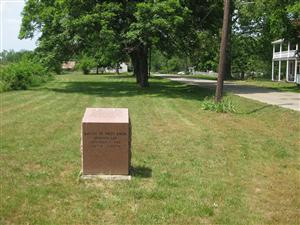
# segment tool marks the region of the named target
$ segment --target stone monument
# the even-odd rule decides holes
[[[86,177],[98,175],[99,176],[107,176],[111,177],[120,175],[127,176],[129,175],[131,156],[131,127],[128,109],[122,108],[87,108],[82,121],[81,147],[82,157],[82,176]]]

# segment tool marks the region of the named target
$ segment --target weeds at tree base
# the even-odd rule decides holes
[[[232,101],[231,101],[227,99],[223,99],[221,102],[217,103],[215,102],[213,98],[205,98],[203,102],[202,103],[202,109],[204,110],[208,110],[220,113],[234,113],[236,112],[236,108]]]

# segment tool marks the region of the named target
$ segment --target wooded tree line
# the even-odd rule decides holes
[[[34,52],[25,50],[22,50],[17,52],[13,50],[8,50],[10,51],[5,50],[1,52],[0,53],[0,59],[1,57],[0,64],[2,64],[15,63],[20,61],[24,58],[33,58],[34,56]]]
[[[223,13],[223,2],[219,0],[204,0],[200,2],[196,0],[117,0],[113,1],[103,0],[27,0],[22,14],[23,18],[19,38],[31,38],[38,32],[40,34],[38,47],[36,53],[44,64],[50,67],[57,67],[62,62],[81,55],[93,57],[99,66],[103,66],[124,61],[128,58],[131,60],[137,82],[142,87],[149,86],[148,78],[150,49],[152,49],[152,62],[160,55],[169,59],[176,58],[186,66],[194,65],[201,69],[216,69],[219,56],[219,47]],[[242,0],[233,0],[230,15],[230,35],[226,53],[227,57],[226,74],[229,79],[231,75],[231,69],[242,74],[248,71],[260,69],[268,70],[272,52],[271,41],[280,38],[296,39],[299,32],[299,22],[300,4],[298,0],[254,0],[250,1]]]

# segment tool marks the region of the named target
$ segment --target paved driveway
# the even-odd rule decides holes
[[[282,107],[298,111],[300,111],[300,94],[298,93],[286,92],[282,92],[270,89],[257,87],[253,86],[237,84],[233,82],[224,82],[224,91],[231,92],[239,96],[259,101],[265,103]],[[207,87],[215,88],[216,84],[216,81],[212,80],[197,79],[180,77],[181,76],[171,75],[155,74],[155,76],[163,77],[175,81],[177,81],[193,85],[197,85]]]

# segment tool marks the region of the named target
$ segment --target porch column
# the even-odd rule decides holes
[[[272,60],[272,81],[274,81],[274,60]]]
[[[295,69],[294,82],[296,82],[297,70],[297,62],[298,62],[296,58],[295,60]]]
[[[281,59],[279,62],[279,66],[278,77],[278,81],[281,81]]]
[[[282,58],[282,47],[283,47],[281,42],[280,45],[280,58]]]
[[[294,82],[296,82],[297,71],[298,67],[297,69],[298,65],[298,61],[296,57],[295,62],[295,73]],[[299,50],[299,46],[300,45],[296,44],[296,50]]]
[[[288,78],[289,74],[289,58],[290,46],[290,42],[288,42],[288,56],[287,60],[286,75],[286,81],[289,81],[289,76]]]
[[[286,73],[286,81],[290,81],[288,80],[289,66],[289,60],[287,60]]]
[[[272,63],[272,81],[274,81],[274,64],[275,50],[275,44],[273,44],[273,50]]]

